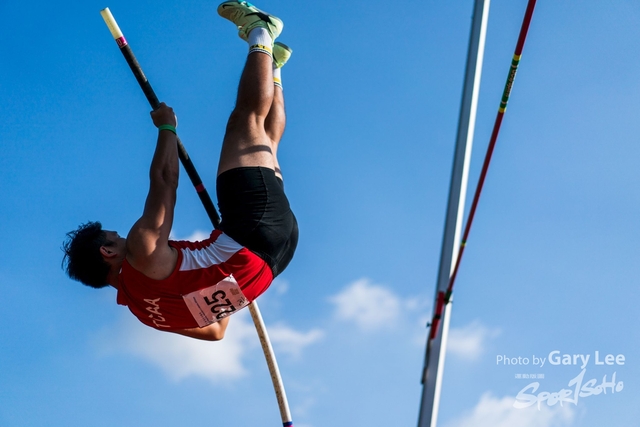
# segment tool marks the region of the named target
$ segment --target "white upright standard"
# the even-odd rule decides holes
[[[434,303],[434,314],[437,309],[438,295],[447,291],[455,260],[458,255],[468,179],[469,164],[472,148],[483,57],[490,0],[476,0],[475,2],[460,115],[445,226],[436,291],[436,303]],[[423,390],[418,423],[418,427],[436,427],[447,339],[452,302],[452,296],[441,314],[440,329],[433,339],[427,338],[425,362],[422,375]]]

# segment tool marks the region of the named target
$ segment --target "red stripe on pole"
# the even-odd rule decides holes
[[[523,49],[526,38],[532,17],[536,1],[537,0],[530,0],[527,6],[524,17],[523,22],[519,36],[515,51],[515,55],[520,56]]]
[[[492,134],[483,165],[470,210],[469,215],[463,236],[462,241],[465,241],[465,245],[461,245],[456,262],[454,270],[451,277],[447,291],[451,294],[460,263],[475,215],[480,196],[482,191],[490,163],[497,139],[501,125],[504,116],[504,112],[499,112],[496,118]]]
[[[439,292],[438,294],[435,313],[431,325],[430,335],[430,339],[435,339],[439,326],[444,306],[444,296],[445,296],[443,292]]]
[[[120,48],[121,48],[127,45],[128,43],[125,38],[124,36],[120,37],[121,38],[116,39],[116,42]]]
[[[504,116],[504,112],[499,110],[494,125],[491,137],[476,190],[463,236],[462,241],[466,243],[468,238],[484,183],[501,126],[502,121]],[[516,47],[515,55],[519,56],[522,52],[534,10],[536,0],[529,0]],[[448,286],[448,293],[452,292],[462,256],[466,245],[461,245],[456,262],[455,267]],[[510,69],[507,84],[508,91],[505,95],[509,96],[515,76],[515,71]]]
[[[202,184],[200,184],[196,186],[195,185],[195,190],[199,193],[205,191],[206,191],[204,184],[200,183]]]

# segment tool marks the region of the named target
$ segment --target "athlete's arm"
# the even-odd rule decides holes
[[[218,341],[223,339],[229,320],[229,316],[219,321],[205,327],[188,329],[177,330],[171,331],[191,338],[209,341]]]
[[[165,279],[173,270],[177,256],[176,252],[169,247],[168,240],[172,225],[174,212],[179,175],[179,163],[177,145],[177,136],[169,130],[160,130],[158,137],[157,144],[150,168],[150,187],[142,216],[131,229],[127,238],[127,259],[134,267],[149,277],[156,279]],[[166,124],[176,127],[176,118],[172,109],[162,102],[159,108],[150,113],[155,126]]]

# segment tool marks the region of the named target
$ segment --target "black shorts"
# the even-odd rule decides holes
[[[223,172],[217,179],[217,196],[221,219],[220,229],[237,242],[255,253],[268,263],[275,277],[285,269],[293,257],[298,241],[298,225],[285,194],[282,180],[276,176],[272,169],[261,167],[240,167]]]

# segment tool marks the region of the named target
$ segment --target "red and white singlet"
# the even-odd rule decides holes
[[[160,330],[168,330],[194,328],[210,323],[228,315],[235,310],[232,304],[239,308],[254,300],[268,288],[273,279],[273,274],[266,262],[219,230],[214,230],[208,239],[199,242],[177,241],[169,241],[169,245],[178,250],[178,257],[175,269],[169,277],[163,280],[154,280],[137,271],[124,259],[119,277],[119,287],[117,295],[117,304],[128,306],[130,310],[142,323]],[[237,292],[236,282],[242,292]],[[205,315],[211,319],[204,319]],[[232,294],[236,296],[234,301]]]

